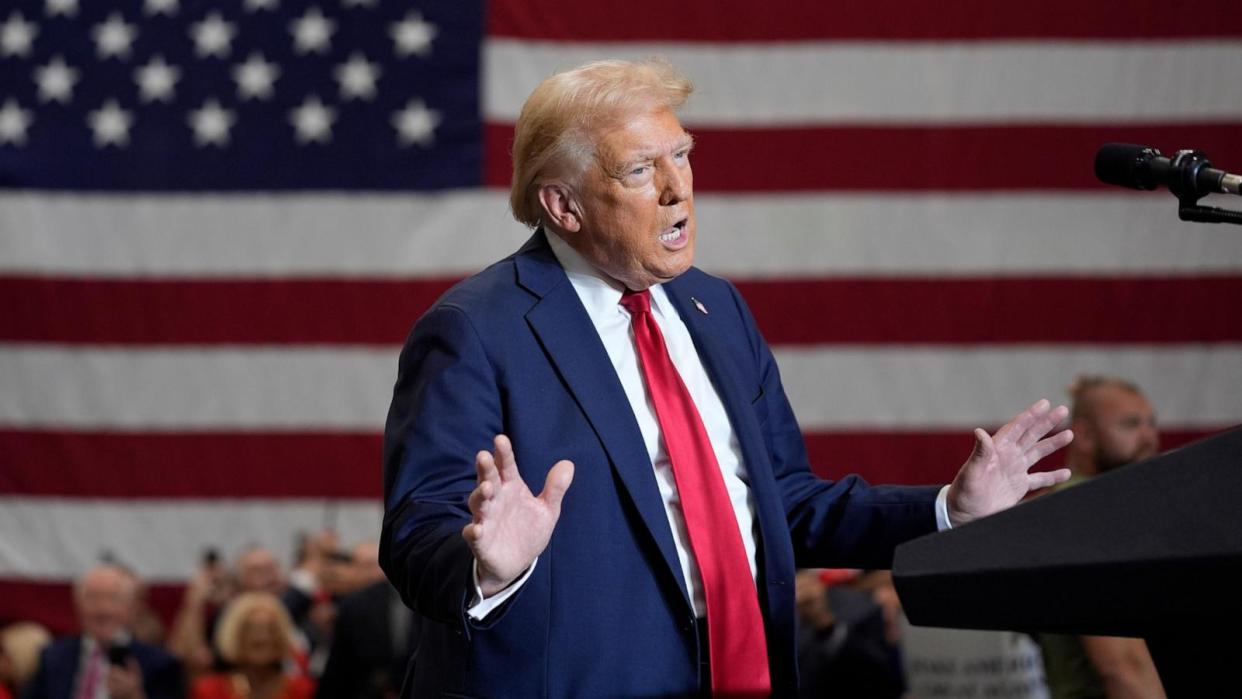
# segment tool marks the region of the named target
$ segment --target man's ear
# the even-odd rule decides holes
[[[580,208],[570,187],[560,182],[548,182],[540,186],[537,193],[540,204],[543,211],[543,221],[562,231],[573,232],[580,230],[582,224]]]
[[[1085,417],[1079,417],[1072,422],[1071,427],[1074,437],[1073,448],[1086,452],[1093,451],[1095,447],[1096,435],[1093,422]]]

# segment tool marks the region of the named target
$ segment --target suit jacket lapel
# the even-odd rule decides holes
[[[667,295],[688,328],[701,360],[723,404],[739,443],[755,505],[760,543],[758,554],[760,567],[768,581],[783,585],[786,581],[774,580],[771,575],[782,569],[779,562],[770,560],[770,553],[784,550],[769,539],[788,531],[775,482],[771,474],[764,437],[751,407],[761,388],[755,381],[749,381],[729,355],[728,346],[744,339],[733,335],[725,337],[719,319],[726,317],[722,312],[714,316],[696,309],[691,300],[696,293],[693,282],[683,275],[664,285]],[[698,299],[706,295],[698,291]]]
[[[541,232],[537,232],[518,254],[517,263],[519,283],[541,299],[526,315],[528,323],[595,431],[610,459],[613,467],[656,545],[672,579],[677,580],[688,609],[689,599],[668,520],[641,432],[629,406],[629,402],[594,326]]]

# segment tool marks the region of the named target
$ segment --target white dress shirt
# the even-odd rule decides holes
[[[556,235],[548,233],[548,240],[598,333],[625,392],[643,437],[654,471],[694,611],[699,617],[706,613],[700,574],[694,558],[671,465],[661,436],[659,423],[646,388],[633,337],[630,313],[619,304],[625,287],[601,273]],[[752,577],[757,574],[754,505],[739,444],[722,402],[704,368],[689,332],[660,284],[649,287],[652,313],[661,331],[670,356],[691,396],[706,430],[722,474],[726,490],[736,516]]]
[[[90,695],[90,699],[109,699],[107,680],[109,664],[106,651],[93,637],[83,634],[77,673],[74,690],[72,695],[73,699],[80,699],[84,689],[83,685],[90,674],[94,672],[94,688]]]
[[[633,338],[630,315],[619,303],[625,287],[594,267],[557,235],[547,231],[547,239],[599,335],[624,390],[643,437],[655,475],[695,614],[702,617],[706,611],[701,578],[692,551],[672,470],[660,433],[659,423],[646,390]],[[727,492],[735,512],[753,579],[757,577],[754,505],[739,444],[719,396],[705,370],[687,328],[660,285],[651,286],[651,311],[662,333],[671,358],[696,405],[720,466]],[[484,598],[475,575],[476,595],[468,614],[480,620],[514,594],[534,570],[534,564],[519,580],[491,598]],[[949,528],[945,510],[947,486],[940,491],[936,506],[938,528]]]

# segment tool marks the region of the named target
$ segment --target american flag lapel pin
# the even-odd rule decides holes
[[[708,315],[708,311],[704,304],[695,297],[691,296],[690,299],[692,303],[696,308],[699,311],[705,315]]]

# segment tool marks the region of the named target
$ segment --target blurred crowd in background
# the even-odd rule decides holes
[[[30,622],[12,623],[0,629],[0,699],[161,699],[187,696],[193,699],[389,699],[398,696],[407,663],[417,650],[420,618],[405,606],[380,569],[376,542],[346,544],[330,529],[302,536],[287,566],[274,551],[256,545],[226,555],[209,549],[186,586],[178,610],[162,618],[148,602],[144,581],[121,561],[107,555],[76,582],[73,593],[79,632],[55,640],[47,629]],[[988,637],[1000,640],[1000,652],[964,636],[941,635],[906,625],[889,571],[800,570],[796,582],[799,665],[802,697],[917,699],[926,696],[975,696],[1044,697],[1164,697],[1160,680],[1142,639],[1011,634]],[[1066,458],[1075,476],[1067,486],[1158,454],[1160,442],[1154,411],[1139,387],[1121,378],[1083,375],[1070,388],[1075,439]]]
[[[376,544],[365,541],[345,551],[330,530],[308,537],[288,571],[272,551],[259,547],[247,548],[227,563],[217,552],[208,552],[186,590],[177,615],[167,624],[146,602],[143,581],[119,562],[104,562],[80,578],[73,590],[81,634],[58,639],[37,623],[17,622],[0,629],[0,698],[107,697],[114,699],[180,697],[195,699],[265,698],[296,699],[313,697],[373,699],[397,697],[405,666],[417,640],[417,621],[388,583],[378,565]],[[807,696],[901,697],[905,690],[900,651],[900,606],[886,571],[808,570],[801,572],[796,585],[800,619],[800,659]]]
[[[219,551],[209,551],[186,587],[180,608],[167,624],[147,603],[144,582],[121,562],[106,560],[76,581],[74,598],[81,634],[56,639],[37,623],[18,622],[0,629],[0,697],[150,699],[186,696],[201,699],[299,699],[305,697],[380,698],[396,696],[417,632],[415,617],[402,603],[379,569],[377,544],[365,541],[346,549],[331,530],[304,537],[292,565],[286,567],[270,549],[250,546],[226,561]]]

